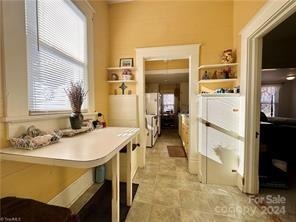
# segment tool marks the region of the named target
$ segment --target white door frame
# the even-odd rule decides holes
[[[189,59],[189,111],[190,115],[189,119],[190,123],[189,143],[188,166],[190,173],[197,174],[199,162],[197,144],[197,104],[196,100],[197,82],[197,68],[199,65],[199,56],[200,44],[191,44],[189,45],[184,45],[168,46],[160,47],[138,48],[136,50],[136,57],[137,79],[137,93],[139,100],[139,114],[140,136],[141,146],[139,154],[139,166],[144,168],[145,164],[146,143],[145,116],[145,60],[154,59]]]
[[[244,171],[245,183],[243,187],[244,192],[252,194],[257,194],[259,191],[259,177],[258,173],[259,163],[259,140],[256,136],[256,132],[260,132],[260,106],[261,72],[262,50],[262,37],[265,35],[291,15],[296,11],[296,1],[290,0],[269,0],[259,11],[241,32],[241,94],[245,101],[242,108],[245,118],[243,118],[245,140],[244,147],[245,147],[244,154]]]

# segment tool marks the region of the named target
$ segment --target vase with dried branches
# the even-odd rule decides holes
[[[81,108],[84,101],[86,97],[87,93],[87,92],[84,87],[82,82],[80,81],[78,82],[71,82],[70,85],[65,91],[69,99],[71,105],[72,111],[72,112],[69,118],[70,118],[71,128],[74,129],[81,129],[83,118],[83,116],[81,112]]]

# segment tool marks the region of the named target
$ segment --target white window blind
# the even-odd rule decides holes
[[[27,42],[28,74],[29,90],[29,108],[30,112],[37,112],[66,111],[71,109],[69,101],[66,95],[65,90],[69,85],[71,81],[75,82],[80,81],[84,82],[84,87],[87,88],[87,23],[85,15],[77,8],[71,0],[26,0],[26,20]],[[87,109],[87,99],[83,105],[83,109]]]

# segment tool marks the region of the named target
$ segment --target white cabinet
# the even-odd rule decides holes
[[[202,165],[204,169],[202,171],[203,182],[213,184],[217,184],[236,185],[236,171],[238,167],[238,156],[239,138],[238,134],[239,124],[239,115],[240,97],[236,96],[211,97],[203,96],[199,96],[199,110],[198,114],[199,118],[199,150],[201,154]]]
[[[239,125],[237,124],[239,120],[239,98],[237,97],[218,97],[220,98],[215,97],[210,98],[212,97],[206,99],[206,105],[204,115],[204,119],[210,121],[211,124],[214,124],[221,127],[226,130],[231,131],[238,133],[238,127]]]
[[[108,121],[110,126],[114,126],[133,127],[138,127],[138,120],[137,95],[109,95],[109,110]]]

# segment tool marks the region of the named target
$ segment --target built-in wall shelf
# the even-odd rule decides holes
[[[111,83],[137,83],[137,81],[135,80],[109,80],[106,82]]]
[[[202,84],[207,83],[217,83],[230,82],[234,82],[238,80],[237,78],[231,78],[229,79],[207,79],[198,81],[198,83]]]
[[[133,70],[137,69],[134,67],[109,67],[105,69],[110,70],[123,70],[128,69]]]
[[[216,64],[202,65],[197,68],[199,69],[205,69],[220,68],[234,66],[238,65],[238,63],[231,63],[227,64]]]

